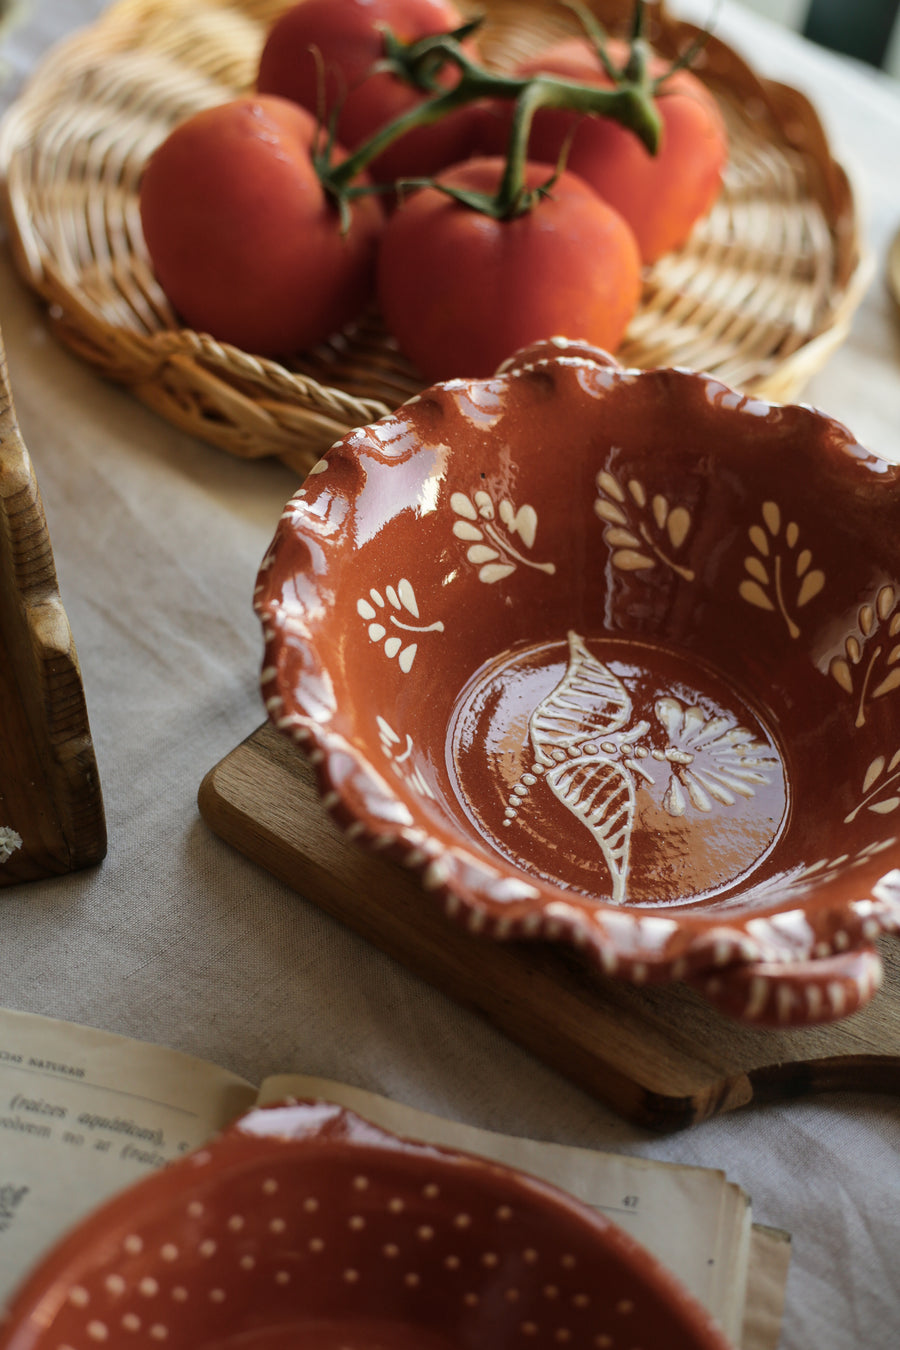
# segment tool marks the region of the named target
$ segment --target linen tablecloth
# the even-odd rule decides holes
[[[262,643],[250,603],[256,570],[297,478],[278,462],[244,463],[181,434],[64,350],[51,335],[40,307],[18,279],[5,248],[0,253],[0,318],[18,416],[44,499],[63,598],[78,646],[108,819],[109,855],[99,869],[0,892],[0,1003],[178,1047],[258,1081],[265,1074],[295,1070],[340,1079],[476,1126],[543,1139],[721,1168],[752,1195],[754,1219],[792,1232],[793,1254],[782,1343],[785,1350],[884,1350],[900,1344],[900,1111],[895,1100],[848,1095],[739,1112],[674,1136],[656,1137],[624,1122],[506,1039],[386,958],[213,836],[198,816],[195,793],[204,774],[263,720],[257,680]],[[900,322],[884,282],[884,262],[890,236],[900,225],[900,89],[887,78],[818,48],[727,1],[717,10],[716,29],[761,71],[803,89],[818,105],[836,152],[856,180],[877,272],[847,342],[812,381],[803,397],[846,423],[870,450],[900,461]],[[100,13],[100,0],[34,0],[4,44],[0,105],[7,106],[50,44]],[[713,7],[706,3],[671,4],[673,11],[703,20]]]

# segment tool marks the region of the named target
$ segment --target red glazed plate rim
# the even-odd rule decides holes
[[[206,1145],[121,1191],[73,1227],[40,1261],[7,1303],[0,1328],[0,1350],[57,1345],[56,1318],[70,1304],[90,1319],[88,1290],[92,1270],[107,1271],[116,1251],[141,1255],[141,1293],[156,1292],[155,1275],[187,1283],[196,1257],[185,1255],[185,1276],[180,1276],[177,1252],[192,1242],[192,1194],[202,1188],[204,1212],[220,1202],[227,1207],[232,1184],[290,1161],[316,1166],[316,1176],[323,1179],[334,1164],[352,1178],[352,1189],[364,1184],[367,1160],[392,1154],[405,1165],[392,1184],[400,1197],[389,1203],[402,1211],[403,1193],[451,1197],[455,1181],[502,1202],[503,1217],[514,1218],[516,1204],[541,1215],[541,1224],[579,1246],[587,1245],[597,1259],[608,1257],[656,1301],[659,1310],[679,1317],[678,1329],[699,1350],[729,1350],[730,1343],[708,1311],[657,1258],[615,1223],[568,1193],[518,1169],[462,1151],[398,1136],[333,1102],[291,1099],[251,1109]],[[103,1331],[87,1329],[87,1339],[129,1345],[135,1332],[102,1326]],[[166,1222],[167,1243],[158,1249],[142,1246],[143,1226]],[[112,1273],[122,1294],[126,1282]],[[477,1228],[468,1228],[465,1236],[477,1238]],[[188,1303],[188,1291],[182,1289],[182,1305]],[[176,1314],[177,1304],[168,1310],[169,1321]],[[275,1191],[275,1181],[263,1183]]]

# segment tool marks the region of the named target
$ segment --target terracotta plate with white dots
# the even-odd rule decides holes
[[[253,1110],[206,1147],[121,1193],[70,1233],[47,1257],[14,1298],[0,1335],[1,1350],[113,1350],[164,1345],[170,1350],[513,1350],[548,1350],[559,1346],[587,1350],[728,1350],[728,1344],[706,1312],[656,1260],[610,1221],[549,1185],[487,1160],[397,1138],[334,1104],[308,1101]]]

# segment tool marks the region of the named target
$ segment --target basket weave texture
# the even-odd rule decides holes
[[[137,397],[181,428],[240,457],[278,456],[302,474],[347,429],[378,419],[421,388],[423,381],[397,351],[374,311],[315,351],[284,363],[259,358],[181,326],[154,278],[139,224],[138,187],[146,157],[180,119],[251,87],[265,33],[286,0],[120,0],[99,21],[51,51],[0,126],[0,160],[11,245],[20,272],[44,301],[58,337],[107,376],[130,386]],[[801,93],[758,77],[736,53],[712,37],[694,68],[720,100],[730,133],[730,161],[721,198],[684,247],[646,269],[642,303],[616,355],[628,367],[681,366],[708,371],[726,382],[776,401],[792,401],[845,336],[870,275],[850,183],[832,155],[816,112]],[[464,7],[488,14],[480,42],[485,61],[507,66],[576,29],[574,16],[553,0],[482,0]],[[663,54],[677,54],[697,32],[651,5],[649,37]],[[594,10],[614,30],[631,10],[630,0],[595,0]]]

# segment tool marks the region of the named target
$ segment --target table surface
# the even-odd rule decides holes
[[[54,340],[38,305],[19,281],[5,247],[0,252],[0,316],[18,417],[43,496],[64,601],[78,646],[108,819],[110,853],[100,869],[0,892],[0,1004],[80,1022],[182,1049],[257,1080],[269,1072],[302,1071],[352,1083],[473,1125],[555,1141],[721,1168],[751,1194],[755,1219],[793,1233],[793,1256],[782,1344],[785,1350],[881,1350],[900,1338],[900,1109],[895,1101],[849,1095],[740,1112],[681,1134],[657,1138],[622,1120],[336,923],[214,837],[198,816],[195,793],[204,774],[263,720],[257,681],[262,642],[250,603],[255,573],[296,477],[278,462],[245,463],[181,434],[69,354]],[[800,87],[816,101],[838,157],[855,176],[877,272],[847,342],[809,386],[803,398],[850,425],[860,441],[885,457],[900,460],[900,318],[884,282],[889,239],[900,225],[900,85],[824,51],[725,0],[718,9],[717,30],[765,74]],[[7,105],[51,43],[99,14],[101,0],[33,0],[3,44],[0,107]],[[707,0],[672,1],[672,10],[702,19],[712,9]]]

